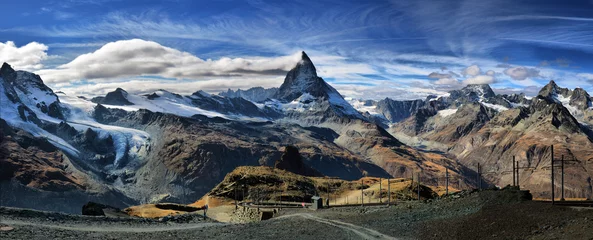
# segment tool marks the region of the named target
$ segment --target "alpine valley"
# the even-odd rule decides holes
[[[281,87],[268,89],[257,87],[246,90],[229,90],[216,95],[199,90],[186,96],[163,90],[140,95],[131,94],[120,87],[102,97],[74,96],[50,89],[37,74],[15,70],[5,62],[0,71],[0,198],[2,205],[74,213],[79,213],[80,206],[92,200],[120,208],[147,203],[172,202],[191,203],[205,195],[239,166],[273,166],[282,156],[286,146],[295,146],[307,166],[298,167],[314,174],[354,181],[363,177],[408,178],[420,172],[422,184],[437,187],[443,185],[446,170],[453,183],[466,188],[478,186],[475,169],[481,164],[484,183],[503,187],[512,183],[513,156],[522,168],[519,183],[536,197],[547,196],[550,183],[550,146],[554,145],[555,158],[573,159],[566,171],[566,197],[587,198],[592,195],[593,147],[593,111],[590,94],[579,88],[573,90],[562,88],[552,80],[533,99],[522,95],[498,95],[487,85],[468,85],[445,96],[431,96],[426,99],[399,101],[388,98],[378,101],[359,99],[346,99],[319,76],[311,59],[303,52],[300,61],[287,74]]]

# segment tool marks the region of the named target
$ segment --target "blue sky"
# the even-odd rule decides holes
[[[272,87],[280,85],[286,71],[297,62],[300,50],[306,51],[318,68],[319,74],[346,96],[366,99],[390,97],[397,99],[421,98],[429,94],[441,94],[471,83],[490,83],[498,93],[524,92],[532,96],[552,78],[564,87],[581,87],[593,92],[593,1],[491,1],[383,1],[377,0],[355,1],[270,1],[262,0],[240,1],[189,1],[179,0],[157,1],[79,0],[45,1],[7,1],[0,4],[3,13],[0,17],[0,61],[7,61],[16,68],[36,72],[54,89],[80,94],[102,94],[120,86],[132,92],[147,92],[162,88],[185,94],[200,90],[216,92],[229,88]]]

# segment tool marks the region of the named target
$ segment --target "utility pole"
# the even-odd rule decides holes
[[[379,192],[379,203],[382,203],[382,178],[379,178],[380,187]]]
[[[329,181],[328,179],[327,188],[327,202],[326,200],[327,204],[328,209],[329,208],[330,194],[330,186]]]
[[[516,178],[517,176],[516,184],[517,188],[521,189],[520,188],[520,180],[519,167],[519,163],[517,160],[516,165]]]
[[[561,199],[559,200],[564,201],[565,201],[564,194],[564,155],[562,155],[561,158]]]
[[[364,187],[363,180],[361,177],[361,206],[364,206],[364,192],[363,194]]]
[[[390,201],[391,203],[390,198],[391,198],[390,189],[390,178],[386,179],[388,180],[387,182],[388,186],[388,190],[387,201],[389,207],[390,205]]]
[[[517,186],[515,184],[515,176],[516,178],[515,173],[515,157],[513,154],[513,186]]]
[[[554,193],[554,152],[553,145],[551,145],[551,183],[552,187],[551,192],[552,198],[552,202],[553,206],[555,204]]]
[[[449,177],[448,168],[446,168],[446,178],[445,176],[446,180],[446,197],[449,193],[449,188],[448,190],[449,186]]]

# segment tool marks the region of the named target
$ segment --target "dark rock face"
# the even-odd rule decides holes
[[[158,94],[155,93],[144,95],[148,98],[146,99],[152,100],[156,99],[160,97]]]
[[[218,93],[220,95],[229,98],[243,98],[255,102],[263,102],[273,97],[277,92],[278,88],[265,89],[262,87],[255,87],[245,90],[239,89],[235,91],[229,89],[225,92]]]
[[[276,168],[292,172],[299,175],[316,177],[323,176],[323,175],[314,169],[304,164],[302,157],[299,152],[297,148],[293,146],[286,146],[283,154],[279,160],[275,164],[275,168]]]
[[[459,102],[476,102],[482,98],[491,98],[497,96],[493,91],[488,84],[470,84],[460,90],[456,90],[450,91],[450,98],[458,101]]]
[[[581,126],[577,120],[570,113],[567,109],[560,104],[547,98],[540,96],[536,97],[530,106],[530,110],[531,114],[538,113],[545,116],[551,116],[552,125],[559,129],[568,133],[574,133],[581,132]]]
[[[524,93],[520,93],[522,94],[510,94],[512,95],[503,94],[502,97],[503,98],[511,103],[523,105],[529,105],[531,102],[531,100],[527,99]]]
[[[572,106],[575,106],[582,110],[588,109],[592,105],[591,102],[591,98],[587,92],[584,89],[580,88],[576,88],[573,92],[570,98],[569,104]]]
[[[82,210],[82,215],[93,216],[105,216],[104,208],[105,210],[109,209],[112,210],[116,212],[120,212],[120,209],[106,205],[93,202],[88,202],[87,204],[83,205]]]
[[[404,119],[409,117],[415,113],[421,108],[425,106],[425,102],[421,100],[399,101],[394,100],[387,98],[379,101],[376,105],[376,111],[384,115],[386,119],[393,123],[398,122]]]
[[[553,100],[554,96],[558,94],[562,95],[563,96],[568,96],[572,93],[569,89],[565,88],[561,88],[555,83],[556,82],[552,80],[539,91],[538,95],[548,99]]]
[[[265,108],[261,109],[251,102],[243,98],[230,98],[213,95],[208,94],[202,91],[198,91],[189,96],[192,104],[202,109],[206,110],[213,111],[225,114],[236,114],[253,117],[271,118],[271,119],[279,117],[281,114],[270,108]]]
[[[96,97],[91,99],[92,102],[100,104],[111,105],[121,106],[130,105],[134,105],[134,104],[130,102],[127,98],[128,93],[124,90],[118,87],[115,91],[107,93],[105,97]]]

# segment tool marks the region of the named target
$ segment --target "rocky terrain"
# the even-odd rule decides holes
[[[318,211],[299,209],[282,209],[276,217],[269,220],[244,224],[215,223],[210,220],[203,220],[199,215],[176,220],[172,218],[162,219],[137,219],[78,216],[55,213],[6,208],[0,208],[0,238],[13,239],[139,239],[154,238],[197,239],[317,239],[321,238],[342,239],[465,239],[469,238],[484,239],[590,239],[590,229],[593,225],[591,210],[557,206],[546,203],[528,201],[524,193],[510,189],[497,191],[465,192],[442,199],[428,202],[413,201],[392,206],[332,208]]]
[[[456,158],[465,166],[475,169],[481,164],[486,180],[501,187],[512,183],[513,155],[521,167],[519,184],[533,192],[536,197],[547,198],[551,197],[550,182],[551,145],[555,146],[554,159],[559,160],[563,158],[570,161],[566,163],[565,192],[567,197],[578,198],[592,198],[590,169],[592,136],[589,117],[593,112],[591,105],[591,98],[585,90],[579,88],[571,90],[557,86],[554,81],[550,81],[535,98],[528,99],[523,95],[497,95],[486,85],[469,85],[463,89],[450,92],[450,96],[427,100],[438,108],[422,107],[409,117],[391,125],[389,132],[405,143],[420,148],[445,152]]]
[[[2,192],[12,192],[10,199],[3,199],[5,205],[77,213],[79,206],[89,201],[96,201],[122,208],[132,205],[171,202],[188,204],[205,195],[238,166],[272,166],[311,176],[324,176],[351,181],[366,177],[421,178],[423,183],[441,192],[446,171],[458,186],[472,187],[477,185],[477,163],[483,165],[483,183],[503,186],[511,183],[512,156],[521,164],[520,185],[532,190],[536,197],[549,196],[550,145],[556,145],[555,158],[575,159],[567,164],[566,197],[591,198],[590,168],[593,130],[589,126],[593,113],[590,96],[582,89],[572,90],[561,88],[552,81],[534,98],[528,99],[523,95],[496,95],[488,85],[470,85],[441,97],[431,96],[423,100],[399,101],[388,99],[380,101],[349,102],[319,76],[311,59],[303,52],[301,59],[287,75],[279,89],[253,89],[214,95],[201,91],[185,96],[162,90],[142,95],[129,94],[123,89],[117,89],[102,97],[89,98],[56,92],[46,86],[38,75],[15,70],[5,63],[0,71],[3,134],[0,163],[3,167]],[[25,197],[41,196],[63,202],[59,204],[16,200]],[[294,146],[302,160],[285,162],[287,146]]]
[[[274,166],[282,157],[285,146],[294,146],[302,156],[301,172],[309,175],[335,177],[346,180],[355,180],[364,177],[411,177],[414,172],[421,172],[428,185],[439,185],[447,167],[452,176],[467,185],[475,185],[476,178],[467,178],[474,173],[452,158],[433,152],[420,151],[406,145],[387,132],[383,127],[354,109],[336,90],[317,75],[316,69],[310,58],[303,51],[301,59],[287,75],[283,84],[268,99],[258,102],[235,96],[225,97],[197,91],[187,97],[163,90],[141,95],[131,94],[120,88],[101,97],[72,96],[49,89],[37,75],[22,71],[15,71],[6,63],[0,72],[1,81],[2,118],[6,123],[6,134],[2,135],[2,152],[13,157],[0,159],[1,164],[10,165],[9,172],[2,181],[4,192],[10,189],[12,200],[3,201],[5,205],[78,213],[79,207],[90,200],[122,208],[131,205],[166,202],[191,203],[205,194],[222,181],[225,175],[239,166]],[[32,165],[15,155],[19,151],[36,156],[47,155],[51,160],[37,161]],[[14,200],[24,197],[44,196],[65,203],[57,204]],[[19,141],[21,135],[29,137]]]

